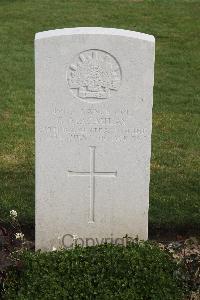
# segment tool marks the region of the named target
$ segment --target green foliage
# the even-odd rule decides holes
[[[153,34],[156,39],[156,55],[154,97],[150,199],[150,224],[161,227],[171,227],[175,228],[187,226],[196,227],[200,225],[200,212],[198,171],[200,164],[199,114],[200,86],[199,58],[200,44],[199,34],[200,30],[200,1],[175,0],[171,1],[158,0],[152,1],[116,0],[41,0],[20,0],[16,1],[0,0],[0,61],[1,65],[0,88],[0,189],[0,218],[5,218],[8,210],[14,209],[19,212],[20,220],[24,224],[34,224],[34,43],[34,33],[41,31],[58,28],[84,26],[97,26],[123,28]]]
[[[137,300],[141,299],[162,300],[174,300],[181,299],[182,294],[176,274],[178,274],[178,268],[176,264],[168,254],[162,251],[156,246],[147,242],[128,243],[127,247],[116,245],[103,245],[84,248],[76,247],[75,249],[44,253],[38,252],[34,253],[29,251],[24,252],[20,258],[23,267],[19,270],[14,269],[10,272],[5,284],[6,293],[4,299],[15,300],[35,299],[39,300],[52,299],[110,299],[130,299]]]

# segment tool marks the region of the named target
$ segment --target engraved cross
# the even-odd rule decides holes
[[[95,194],[95,178],[99,176],[102,177],[116,177],[117,175],[117,171],[113,172],[99,172],[95,171],[95,151],[96,147],[94,146],[89,146],[90,152],[90,171],[88,172],[84,172],[68,171],[68,176],[89,176],[90,178],[90,204],[89,219],[89,223],[94,223],[94,212]]]

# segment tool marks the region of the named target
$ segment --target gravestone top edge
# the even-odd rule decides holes
[[[94,35],[107,35],[120,36],[129,37],[133,38],[147,41],[155,43],[155,39],[153,35],[151,35],[134,31],[128,30],[111,28],[97,27],[77,27],[75,28],[69,28],[50,30],[36,33],[35,36],[35,40],[54,37],[58,36],[69,35]]]

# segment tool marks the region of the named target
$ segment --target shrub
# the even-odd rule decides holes
[[[177,279],[175,275],[177,271],[177,265],[168,254],[162,251],[156,246],[148,242],[135,242],[127,244],[127,247],[109,244],[83,248],[77,246],[76,249],[51,252],[46,253],[26,251],[19,255],[23,266],[21,269],[14,269],[10,270],[5,284],[5,292],[4,299],[18,299],[22,300],[41,299],[43,300],[48,299],[116,299],[151,299],[159,300],[182,299],[180,287]]]

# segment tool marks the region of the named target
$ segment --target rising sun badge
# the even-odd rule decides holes
[[[73,63],[70,64],[67,73],[67,81],[70,89],[74,95],[88,102],[97,102],[105,100],[110,97],[112,92],[118,91],[121,81],[121,69],[117,60],[113,56],[106,52],[101,50],[89,50],[82,52],[76,57],[74,59]]]

